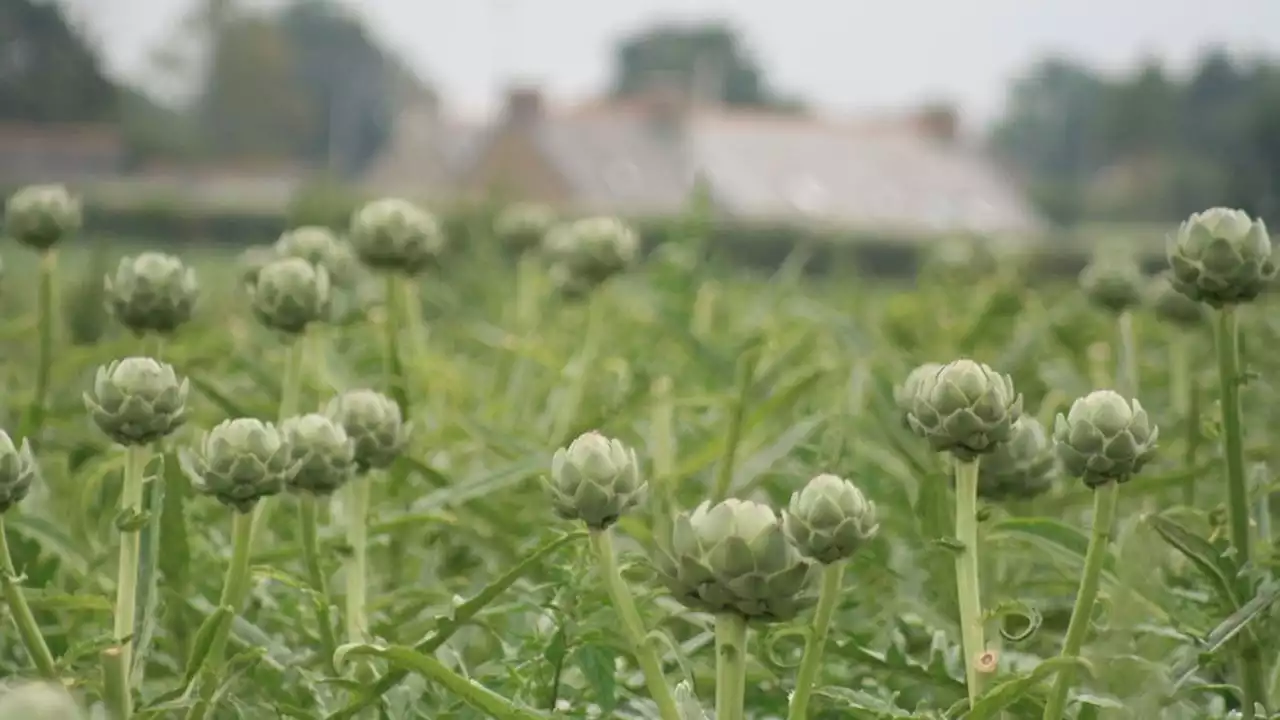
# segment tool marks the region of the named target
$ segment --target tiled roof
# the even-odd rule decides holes
[[[451,193],[459,173],[470,164],[487,131],[484,127],[440,117],[432,108],[421,107],[407,110],[397,120],[393,136],[389,139],[381,155],[366,172],[362,182],[371,189],[424,196],[430,198]]]

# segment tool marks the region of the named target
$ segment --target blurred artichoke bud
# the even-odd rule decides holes
[[[635,230],[621,220],[613,217],[593,217],[575,221],[567,225],[555,228],[548,234],[545,249],[555,262],[562,264],[581,281],[594,286],[632,265],[637,259],[640,248],[640,239]]]
[[[971,461],[981,455],[993,452],[996,447],[1010,438],[1013,424],[1022,415],[1022,396],[1015,392],[1011,378],[973,360],[961,359],[945,365],[935,375],[927,375],[921,380],[908,417],[912,429],[929,441],[935,451],[952,453],[960,461]]]
[[[238,256],[237,263],[239,269],[241,282],[251,288],[256,284],[258,276],[263,267],[280,258],[271,247],[255,246],[245,250]]]
[[[120,323],[136,333],[141,334],[149,331],[164,334],[171,333],[190,319],[199,291],[195,273],[175,256],[153,252],[146,252],[136,256],[121,259],[114,276],[107,276],[105,283],[109,306]]]
[[[813,567],[788,540],[774,511],[768,505],[732,498],[715,505],[705,501],[690,514],[680,514],[675,521],[669,550],[659,550],[655,563],[661,580],[679,602],[696,611],[736,614],[750,620],[774,622],[791,620],[814,600],[806,590]]]
[[[356,254],[365,265],[375,270],[397,272],[414,275],[434,264],[445,250],[447,239],[441,224],[435,216],[407,201],[395,198],[387,198],[367,203],[353,215],[350,235]]]
[[[823,564],[830,564],[851,556],[878,531],[875,506],[853,483],[832,474],[821,474],[810,480],[803,488],[792,495],[787,509],[782,512],[782,526],[787,537],[802,555]]]
[[[1023,416],[1013,424],[1011,440],[997,446],[995,451],[984,457],[979,468],[979,495],[992,500],[1013,499],[1029,499],[1049,490],[1057,464],[1053,448],[1041,423],[1033,417]]]
[[[913,407],[914,399],[926,377],[936,376],[943,366],[937,363],[925,363],[911,370],[902,384],[894,387],[894,398],[895,402],[902,413],[902,422],[905,427],[914,430],[908,418]]]
[[[1119,314],[1136,306],[1141,302],[1144,279],[1140,269],[1133,261],[1123,258],[1109,257],[1097,259],[1083,270],[1079,277],[1079,282],[1090,302],[1112,313]]]
[[[29,445],[28,441],[24,439],[21,446],[16,446],[7,432],[0,430],[0,514],[4,513],[22,501],[28,494],[32,486],[40,477],[39,467]]]
[[[20,243],[39,251],[46,251],[61,241],[78,232],[82,224],[82,212],[80,200],[72,196],[63,185],[34,185],[22,188],[9,197],[5,210],[5,233]]]
[[[1161,320],[1175,326],[1187,328],[1203,325],[1207,318],[1206,306],[1178,291],[1167,274],[1163,274],[1153,279],[1148,288],[1148,300],[1157,317]]]
[[[114,441],[123,445],[145,445],[169,435],[183,424],[187,418],[186,402],[189,382],[185,379],[179,380],[172,366],[148,357],[129,357],[98,368],[91,391],[83,396],[86,407],[97,426]]]
[[[1098,390],[1073,402],[1066,416],[1059,414],[1055,422],[1054,437],[1057,453],[1068,473],[1083,479],[1087,486],[1094,488],[1112,481],[1123,483],[1140,471],[1154,454],[1159,430],[1136,399],[1130,402],[1114,391]]]
[[[281,492],[294,469],[289,449],[275,425],[252,418],[238,418],[224,421],[206,433],[196,452],[185,449],[180,453],[180,464],[196,489],[241,513],[250,512],[259,499]]]
[[[281,436],[288,449],[293,473],[288,480],[289,489],[323,496],[332,494],[350,479],[355,469],[355,444],[341,425],[325,415],[313,413],[287,419],[280,426]]]
[[[626,512],[639,502],[647,486],[641,478],[635,452],[618,440],[608,438],[597,432],[592,431],[579,436],[566,448],[557,449],[552,459],[551,480],[545,483],[557,514],[566,520],[581,520],[591,529],[602,530],[611,526]]]
[[[291,257],[271,262],[261,269],[251,291],[254,314],[264,326],[289,334],[302,334],[310,323],[322,321],[328,316],[331,296],[327,271],[301,258]]]
[[[1261,219],[1254,221],[1243,211],[1218,207],[1196,213],[1182,223],[1167,252],[1175,288],[1193,300],[1204,302],[1215,308],[1252,301],[1267,288],[1276,274],[1276,267],[1272,259],[1272,245],[1264,223]]]
[[[319,268],[324,268],[333,284],[340,286],[346,286],[354,279],[356,266],[354,254],[349,245],[338,237],[328,228],[320,226],[302,226],[283,233],[277,241],[274,247],[276,254],[281,257],[293,257],[300,258]]]
[[[555,211],[549,207],[531,203],[518,203],[505,208],[495,219],[494,230],[498,240],[519,255],[540,248],[548,232],[555,224],[557,219]]]
[[[339,423],[354,442],[356,467],[361,472],[389,467],[401,453],[407,442],[411,426],[403,420],[400,408],[394,400],[380,393],[370,390],[352,390],[333,398],[327,406],[325,414]]]
[[[86,720],[87,714],[64,687],[59,684],[50,682],[16,682],[0,687],[0,720]]]

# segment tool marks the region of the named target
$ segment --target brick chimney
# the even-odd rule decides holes
[[[525,85],[511,86],[507,91],[505,110],[505,120],[509,125],[522,126],[528,126],[534,124],[540,120],[543,114],[543,100],[541,91],[536,87]]]
[[[953,143],[959,136],[959,118],[958,111],[953,105],[946,103],[933,103],[923,107],[916,113],[915,124],[922,133],[931,138],[946,143]]]

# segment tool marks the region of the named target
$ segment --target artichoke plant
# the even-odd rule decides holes
[[[191,318],[199,290],[194,270],[187,267],[175,256],[154,252],[146,252],[134,257],[126,257],[121,260],[114,275],[106,277],[105,284],[109,308],[120,323],[137,334],[152,332],[163,334],[171,333]]]
[[[1101,257],[1096,259],[1080,273],[1079,282],[1090,302],[1113,314],[1119,314],[1141,304],[1144,279],[1138,264],[1127,258],[1114,257]]]
[[[178,378],[173,367],[149,357],[128,357],[98,368],[91,391],[83,394],[85,405],[96,425],[112,440],[122,445],[146,445],[171,434],[185,422],[187,415],[188,380]]]
[[[355,470],[355,445],[342,425],[325,415],[312,413],[287,419],[280,424],[281,436],[288,450],[292,472],[288,479],[289,489],[321,496],[331,495],[351,478]]]
[[[1023,416],[1013,424],[1011,437],[1008,442],[1000,444],[995,451],[984,457],[979,470],[979,494],[991,500],[1010,499],[1028,499],[1044,493],[1051,486],[1057,466],[1057,462],[1053,447],[1042,424],[1032,416]]]
[[[851,556],[877,532],[876,506],[852,483],[833,474],[821,474],[809,481],[803,488],[792,495],[788,507],[782,513],[781,521],[784,532],[790,541],[801,554],[823,564],[830,564]]]
[[[504,209],[495,219],[494,230],[496,238],[517,254],[523,254],[540,248],[548,232],[557,222],[556,212],[550,207],[533,203],[516,203]]]
[[[0,514],[4,513],[22,501],[29,493],[34,483],[40,479],[40,469],[26,438],[18,447],[6,431],[0,430]]]
[[[572,289],[574,285],[594,287],[633,264],[637,258],[640,250],[640,239],[635,230],[620,219],[609,217],[591,217],[555,227],[548,233],[544,247],[560,277],[558,285]]]
[[[281,257],[297,257],[325,270],[332,283],[338,286],[346,286],[354,279],[356,267],[354,254],[349,245],[326,227],[318,226],[303,226],[284,232],[274,244],[275,253]]]
[[[545,484],[557,515],[568,520],[581,520],[592,530],[603,530],[614,524],[626,512],[637,504],[643,497],[647,484],[641,477],[635,452],[620,441],[592,431],[579,436],[566,448],[557,449],[552,459],[551,478]]]
[[[196,489],[241,513],[249,513],[260,499],[280,493],[295,469],[290,449],[275,425],[252,418],[238,418],[224,421],[206,433],[196,451],[184,450],[180,455],[180,463]]]
[[[961,359],[946,364],[935,375],[926,375],[920,382],[911,405],[908,420],[913,430],[927,440],[936,452],[949,452],[959,460],[967,462],[994,451],[997,446],[1011,438],[1013,424],[1022,414],[1022,396],[1015,392],[1011,378],[973,360]]]
[[[63,185],[31,185],[23,188],[11,195],[6,204],[4,216],[5,234],[22,244],[38,251],[47,251],[56,244],[79,231],[82,224],[82,210],[80,200],[72,196]]]
[[[415,275],[438,261],[447,246],[447,238],[441,223],[434,215],[405,200],[394,198],[385,198],[367,203],[353,215],[350,232],[351,242],[358,257],[368,267],[375,270]]]
[[[938,363],[925,363],[913,369],[901,384],[894,387],[893,392],[895,402],[901,413],[902,425],[908,429],[913,429],[908,418],[913,406],[915,396],[926,377],[936,376],[943,366]]]
[[[1168,274],[1161,274],[1152,280],[1148,287],[1148,302],[1159,319],[1176,327],[1190,328],[1204,325],[1207,317],[1207,306],[1178,291]]]
[[[255,315],[263,325],[287,334],[302,334],[311,323],[323,321],[328,316],[331,297],[328,273],[323,267],[316,266],[301,258],[289,257],[270,262],[260,270],[251,289],[252,307]]]
[[[778,517],[768,505],[732,498],[714,505],[705,501],[691,513],[678,516],[675,521],[669,549],[660,549],[655,562],[661,580],[677,600],[691,609],[717,614],[732,614],[748,620],[771,622],[790,620],[814,601],[807,587],[813,565],[789,542]]]
[[[403,420],[400,408],[394,400],[376,391],[361,389],[346,392],[332,399],[326,407],[325,414],[341,425],[354,443],[356,468],[360,472],[389,467],[399,455],[407,442],[411,426]]]
[[[1059,414],[1055,420],[1054,439],[1057,454],[1067,472],[1082,479],[1091,488],[1111,482],[1123,483],[1141,470],[1154,454],[1158,437],[1158,428],[1150,419],[1138,400],[1128,401],[1112,390],[1098,390],[1074,401],[1066,415]]]
[[[1194,214],[1181,224],[1167,251],[1175,288],[1192,299],[1218,308],[1252,301],[1268,287],[1277,271],[1272,255],[1271,241],[1263,219],[1253,220],[1243,211],[1218,207]]]

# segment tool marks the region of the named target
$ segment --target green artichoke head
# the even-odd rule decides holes
[[[997,446],[1011,438],[1013,424],[1022,414],[1022,396],[1015,392],[1011,377],[995,371],[988,366],[969,359],[961,359],[949,363],[932,375],[925,375],[918,388],[908,416],[912,429],[926,439],[937,452],[951,452],[957,459],[967,462],[994,451]]]
[[[895,402],[902,414],[902,424],[909,429],[913,429],[908,417],[913,407],[915,396],[926,377],[936,376],[943,366],[938,363],[925,363],[913,369],[901,384],[894,387],[893,393]]]
[[[27,186],[12,194],[6,203],[4,218],[5,234],[22,244],[38,251],[45,251],[80,230],[82,223],[82,209],[80,200],[72,195],[65,186],[53,184]]]
[[[659,550],[656,564],[660,578],[676,599],[691,609],[717,614],[732,613],[754,621],[771,622],[791,620],[814,599],[806,591],[813,564],[804,558],[788,539],[777,516],[769,506],[751,501],[729,499],[714,505],[705,501],[691,513],[679,515],[675,520],[669,550]]]
[[[83,395],[85,406],[96,425],[112,440],[123,445],[146,445],[169,435],[185,423],[187,416],[186,402],[188,393],[188,382],[185,378],[180,380],[171,366],[149,357],[129,357],[98,367],[91,391]]]
[[[61,684],[52,682],[19,682],[8,682],[0,688],[0,718],[7,720],[86,720],[88,716],[85,711]]]
[[[1245,211],[1216,207],[1192,215],[1181,224],[1167,251],[1174,287],[1190,298],[1217,308],[1253,301],[1269,286],[1277,271],[1272,255],[1271,241],[1263,219],[1253,220]]]
[[[287,480],[288,489],[298,492],[305,492],[320,496],[331,495],[349,480],[355,472],[355,444],[341,424],[323,414],[313,413],[286,419],[280,426],[280,433],[289,453],[292,473]]]
[[[1205,325],[1208,315],[1206,305],[1178,291],[1168,273],[1164,273],[1152,279],[1147,290],[1148,303],[1160,320],[1176,327],[1185,328],[1192,328]]]
[[[315,266],[325,270],[333,285],[345,287],[354,279],[356,264],[354,253],[349,245],[328,228],[321,226],[302,226],[285,232],[279,237],[274,246],[275,253],[280,257],[294,257],[303,259]]]
[[[785,534],[802,555],[823,564],[830,564],[850,557],[878,531],[876,506],[852,483],[833,474],[821,474],[810,480],[803,488],[792,495],[787,509],[782,512],[782,524]]]
[[[302,334],[310,324],[323,321],[328,317],[331,299],[329,278],[326,270],[301,258],[289,257],[273,261],[262,267],[251,290],[252,306],[255,316],[266,327],[291,335]]]
[[[105,281],[109,308],[120,323],[136,334],[151,332],[168,335],[190,319],[199,293],[199,289],[194,270],[185,266],[178,257],[158,252],[146,252],[134,257],[126,257],[121,260],[114,275],[109,275]]]
[[[354,443],[356,468],[360,472],[388,467],[398,458],[408,441],[411,425],[403,420],[399,405],[389,397],[372,390],[360,389],[346,392],[332,399],[326,407],[325,414],[341,425]]]
[[[20,446],[16,445],[6,431],[0,430],[0,515],[15,506],[28,495],[32,487],[40,478],[39,466],[31,450],[28,441],[24,439]]]
[[[494,228],[496,237],[514,252],[521,254],[538,249],[542,244],[548,232],[557,222],[556,212],[550,207],[534,203],[516,203],[502,210],[495,219]]]
[[[365,265],[374,270],[415,275],[437,262],[446,248],[447,240],[442,224],[434,215],[405,200],[396,198],[385,198],[370,202],[356,211],[352,218],[350,237],[356,254]]]
[[[261,498],[281,493],[294,470],[290,449],[274,424],[253,418],[237,418],[224,421],[207,432],[196,451],[184,450],[179,457],[181,466],[197,490],[242,513],[249,513]]]
[[[990,500],[1016,499],[1028,499],[1044,493],[1051,486],[1057,467],[1057,460],[1051,443],[1043,426],[1033,417],[1024,415],[1013,424],[1011,437],[1008,442],[998,445],[994,452],[984,456],[979,468],[979,494]]]
[[[1138,265],[1129,258],[1108,256],[1099,258],[1083,269],[1079,277],[1079,284],[1091,303],[1111,313],[1120,314],[1140,304],[1145,280]]]
[[[1054,433],[1056,452],[1065,470],[1072,475],[1083,479],[1087,486],[1094,488],[1110,482],[1123,483],[1138,473],[1154,454],[1158,437],[1158,428],[1150,419],[1138,400],[1128,401],[1112,390],[1098,390],[1074,401],[1066,415],[1059,414],[1056,419]]]
[[[602,530],[611,526],[643,497],[647,484],[641,477],[635,451],[616,439],[592,431],[579,436],[566,448],[560,448],[553,454],[550,479],[544,483],[557,514],[566,520],[581,520],[591,529]]]
[[[548,233],[544,248],[553,261],[562,266],[579,282],[593,287],[633,265],[639,256],[640,240],[638,233],[626,223],[615,217],[590,217],[557,227]]]

